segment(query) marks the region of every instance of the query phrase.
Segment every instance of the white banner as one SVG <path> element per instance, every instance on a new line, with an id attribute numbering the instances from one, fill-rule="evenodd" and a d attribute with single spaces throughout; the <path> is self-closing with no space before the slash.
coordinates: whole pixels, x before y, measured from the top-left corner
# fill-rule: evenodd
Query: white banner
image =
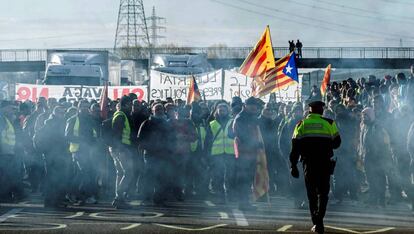
<path id="1" fill-rule="evenodd" d="M 54 98 L 58 99 L 64 97 L 68 99 L 68 101 L 73 101 L 79 98 L 90 99 L 100 99 L 104 86 L 79 86 L 67 85 L 69 86 L 61 85 L 44 85 L 22 84 L 16 84 L 16 91 L 15 98 L 17 101 L 21 101 L 30 100 L 34 102 L 40 97 L 50 98 Z M 138 97 L 139 100 L 143 100 L 147 101 L 148 95 L 147 96 L 148 91 L 147 86 L 108 86 L 108 97 L 113 100 L 120 98 L 124 95 L 128 95 L 130 93 L 135 93 Z"/>
<path id="2" fill-rule="evenodd" d="M 175 99 L 179 99 L 186 100 L 190 81 L 191 75 L 180 75 L 165 73 L 153 70 L 151 70 L 150 91 L 149 95 L 151 100 L 158 99 L 164 100 L 168 97 Z M 216 71 L 208 73 L 194 75 L 196 79 L 197 84 L 201 94 L 202 98 L 208 100 L 217 100 L 222 99 L 222 69 Z"/>
<path id="3" fill-rule="evenodd" d="M 251 87 L 252 79 L 242 74 L 236 72 L 225 70 L 224 85 L 224 94 L 223 98 L 228 101 L 232 99 L 232 97 L 236 96 L 240 96 L 243 101 L 251 96 Z M 299 84 L 294 84 L 283 89 L 279 91 L 275 92 L 277 102 L 287 102 L 291 101 L 293 102 L 297 101 L 299 94 L 299 99 L 301 99 L 302 74 L 299 74 Z M 260 98 L 264 101 L 268 103 L 270 95 L 266 95 Z"/>

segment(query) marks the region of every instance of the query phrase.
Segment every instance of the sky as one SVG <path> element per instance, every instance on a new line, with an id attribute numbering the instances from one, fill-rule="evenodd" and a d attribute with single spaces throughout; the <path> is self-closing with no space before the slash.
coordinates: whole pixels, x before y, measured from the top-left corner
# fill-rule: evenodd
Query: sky
<path id="1" fill-rule="evenodd" d="M 414 47 L 414 13 L 414 1 L 408 0 L 349 0 L 345 1 L 333 0 L 144 0 L 146 16 L 151 15 L 152 7 L 155 6 L 157 15 L 166 18 L 165 23 L 166 30 L 159 33 L 165 37 L 160 43 L 181 46 L 202 46 L 225 45 L 230 47 L 253 46 L 258 40 L 266 25 L 270 26 L 274 47 L 288 47 L 287 41 L 300 39 L 305 47 L 344 47 L 353 46 L 357 47 L 394 46 Z M 113 48 L 120 0 L 0 0 L 0 49 L 59 48 Z"/>

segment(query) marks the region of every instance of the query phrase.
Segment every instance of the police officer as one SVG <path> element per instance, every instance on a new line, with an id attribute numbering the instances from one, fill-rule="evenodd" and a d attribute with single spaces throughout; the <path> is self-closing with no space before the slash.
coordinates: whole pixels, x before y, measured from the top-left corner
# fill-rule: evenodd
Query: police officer
<path id="1" fill-rule="evenodd" d="M 335 162 L 332 158 L 333 156 L 333 149 L 337 149 L 341 143 L 341 139 L 335 123 L 333 120 L 322 117 L 323 111 L 324 103 L 320 101 L 315 101 L 308 104 L 310 108 L 310 114 L 296 125 L 292 139 L 292 149 L 290 155 L 291 175 L 296 178 L 300 177 L 297 165 L 299 158 L 303 165 L 304 176 L 312 221 L 314 225 L 311 230 L 313 232 L 324 233 L 323 217 L 324 218 L 328 201 L 328 196 L 330 189 L 330 177 L 333 173 Z"/>

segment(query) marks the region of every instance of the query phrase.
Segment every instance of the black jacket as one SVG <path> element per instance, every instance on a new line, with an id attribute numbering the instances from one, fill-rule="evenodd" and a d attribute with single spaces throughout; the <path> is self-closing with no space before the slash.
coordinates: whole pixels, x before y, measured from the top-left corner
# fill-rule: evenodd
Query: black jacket
<path id="1" fill-rule="evenodd" d="M 172 130 L 169 124 L 165 119 L 159 118 L 154 118 L 152 115 L 148 120 L 144 121 L 139 129 L 137 138 L 139 147 L 144 150 L 144 154 L 157 157 L 167 157 L 171 150 L 170 132 Z"/>

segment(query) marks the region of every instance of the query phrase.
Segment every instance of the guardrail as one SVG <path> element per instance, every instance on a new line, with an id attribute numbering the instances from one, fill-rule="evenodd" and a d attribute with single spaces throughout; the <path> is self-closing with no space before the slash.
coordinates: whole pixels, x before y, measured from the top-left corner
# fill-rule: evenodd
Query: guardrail
<path id="1" fill-rule="evenodd" d="M 390 59 L 394 59 L 398 58 L 403 59 L 414 59 L 414 48 L 408 47 L 304 47 L 302 50 L 303 58 L 313 58 L 317 59 L 322 58 L 334 58 L 338 59 L 343 58 L 354 58 L 363 59 L 367 58 Z M 205 53 L 209 59 L 243 59 L 248 55 L 252 48 L 253 47 L 170 47 L 166 48 L 153 48 L 151 52 L 154 54 L 175 54 L 198 53 Z M 47 49 L 15 49 L 17 50 L 8 49 L 4 50 L 0 50 L 0 62 L 5 61 L 46 61 Z M 146 48 L 118 49 L 117 50 L 105 48 L 83 48 L 81 49 L 67 49 L 70 50 L 106 50 L 112 52 L 114 52 L 124 59 L 148 59 L 150 50 Z M 276 58 L 284 57 L 289 51 L 287 47 L 274 47 L 274 54 Z"/>

